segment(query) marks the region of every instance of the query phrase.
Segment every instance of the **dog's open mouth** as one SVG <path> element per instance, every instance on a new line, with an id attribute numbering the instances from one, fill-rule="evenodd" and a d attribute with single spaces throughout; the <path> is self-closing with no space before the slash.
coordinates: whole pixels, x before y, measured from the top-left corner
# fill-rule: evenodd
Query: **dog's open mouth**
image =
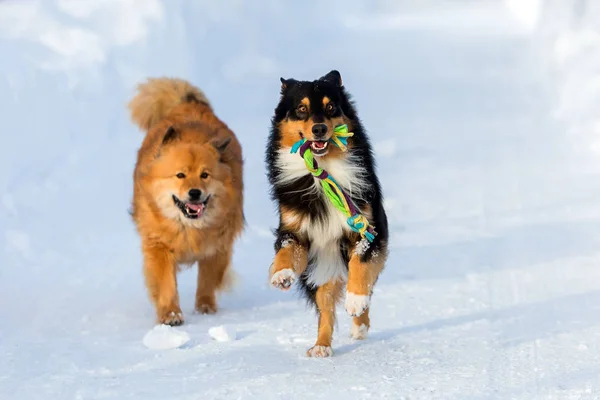
<path id="1" fill-rule="evenodd" d="M 328 141 L 311 141 L 310 144 L 313 154 L 318 156 L 325 155 L 328 151 Z"/>
<path id="2" fill-rule="evenodd" d="M 186 217 L 190 219 L 196 219 L 202 216 L 208 203 L 210 199 L 210 195 L 202 202 L 186 202 L 182 201 L 174 195 L 172 195 L 174 202 L 184 215 Z"/>

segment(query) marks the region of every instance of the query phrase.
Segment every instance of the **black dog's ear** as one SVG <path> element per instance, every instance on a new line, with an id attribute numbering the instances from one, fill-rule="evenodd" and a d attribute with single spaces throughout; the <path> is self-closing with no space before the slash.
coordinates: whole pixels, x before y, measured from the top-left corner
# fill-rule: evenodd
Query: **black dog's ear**
<path id="1" fill-rule="evenodd" d="M 211 145 L 221 154 L 222 154 L 231 142 L 232 138 L 228 137 L 229 138 L 221 139 L 215 139 L 211 141 Z"/>
<path id="2" fill-rule="evenodd" d="M 289 79 L 285 79 L 282 77 L 280 78 L 281 84 L 281 94 L 282 94 L 291 87 L 295 85 L 297 82 L 296 80 L 291 78 Z"/>
<path id="3" fill-rule="evenodd" d="M 167 130 L 163 137 L 162 144 L 164 145 L 171 142 L 179 137 L 179 134 L 171 125 Z"/>
<path id="4" fill-rule="evenodd" d="M 323 80 L 334 84 L 339 87 L 343 86 L 341 75 L 337 70 L 331 70 L 331 71 L 322 77 L 321 80 Z"/>

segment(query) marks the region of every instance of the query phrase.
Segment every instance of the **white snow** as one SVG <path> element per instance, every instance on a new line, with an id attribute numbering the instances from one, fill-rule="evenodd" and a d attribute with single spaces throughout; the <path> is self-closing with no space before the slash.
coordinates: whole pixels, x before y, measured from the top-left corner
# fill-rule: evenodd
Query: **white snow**
<path id="1" fill-rule="evenodd" d="M 369 248 L 370 246 L 370 242 L 365 238 L 364 238 L 359 241 L 356 244 L 355 251 L 354 249 L 355 254 L 359 255 L 363 255 Z M 385 204 L 384 207 L 386 206 Z"/>
<path id="2" fill-rule="evenodd" d="M 600 399 L 600 3 L 592 0 L 539 1 L 355 0 L 326 2 L 147 0 L 33 1 L 0 1 L 0 108 L 2 115 L 0 157 L 0 399 L 364 399 L 525 400 Z M 279 76 L 311 79 L 338 68 L 375 146 L 379 176 L 384 190 L 390 231 L 390 257 L 371 298 L 369 334 L 365 341 L 352 338 L 360 333 L 340 303 L 332 346 L 333 356 L 321 360 L 306 357 L 317 336 L 317 317 L 294 292 L 273 290 L 268 279 L 277 220 L 265 176 L 264 147 L 273 110 L 279 98 Z M 246 231 L 236 246 L 233 263 L 241 281 L 231 293 L 221 295 L 217 315 L 194 314 L 196 271 L 192 268 L 179 274 L 178 287 L 185 326 L 153 330 L 156 315 L 144 287 L 139 239 L 127 210 L 132 196 L 131 175 L 142 136 L 128 119 L 126 105 L 140 79 L 163 75 L 187 78 L 206 92 L 219 116 L 238 134 L 244 150 Z M 158 346 L 173 345 L 189 334 L 189 341 L 169 350 L 148 350 L 142 338 L 162 334 Z M 235 339 L 224 343 L 212 339 L 208 329 L 222 326 L 235 330 Z"/>
<path id="3" fill-rule="evenodd" d="M 157 325 L 146 333 L 143 338 L 143 344 L 148 348 L 154 350 L 165 350 L 174 349 L 182 346 L 190 340 L 190 335 L 186 332 L 171 326 L 160 324 L 162 325 Z"/>
<path id="4" fill-rule="evenodd" d="M 236 340 L 237 336 L 236 330 L 232 326 L 226 325 L 220 325 L 212 327 L 208 330 L 209 335 L 215 340 L 222 342 L 226 342 Z"/>

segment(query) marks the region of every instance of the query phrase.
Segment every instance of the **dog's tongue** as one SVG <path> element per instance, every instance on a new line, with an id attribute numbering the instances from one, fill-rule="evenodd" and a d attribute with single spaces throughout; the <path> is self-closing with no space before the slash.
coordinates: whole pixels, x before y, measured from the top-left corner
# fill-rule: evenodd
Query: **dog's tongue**
<path id="1" fill-rule="evenodd" d="M 187 203 L 186 206 L 191 210 L 196 211 L 194 212 L 199 212 L 202 210 L 203 206 L 203 204 L 199 204 Z"/>
<path id="2" fill-rule="evenodd" d="M 318 148 L 316 149 L 321 149 L 325 147 L 326 143 L 327 142 L 325 142 L 316 141 L 312 143 L 313 147 Z"/>

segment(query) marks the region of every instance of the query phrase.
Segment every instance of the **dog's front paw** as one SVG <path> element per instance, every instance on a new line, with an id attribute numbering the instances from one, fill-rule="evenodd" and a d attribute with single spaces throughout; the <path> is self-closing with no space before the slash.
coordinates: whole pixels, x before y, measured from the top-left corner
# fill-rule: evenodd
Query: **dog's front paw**
<path id="1" fill-rule="evenodd" d="M 370 296 L 366 295 L 358 295 L 351 292 L 346 292 L 345 309 L 349 315 L 356 317 L 362 315 L 365 310 L 369 308 L 370 304 Z"/>
<path id="2" fill-rule="evenodd" d="M 295 281 L 296 280 L 296 276 L 295 272 L 291 269 L 287 268 L 288 269 L 283 269 L 278 271 L 272 275 L 270 282 L 272 286 L 281 290 L 286 291 L 290 288 Z"/>
<path id="3" fill-rule="evenodd" d="M 307 351 L 307 356 L 309 357 L 320 358 L 324 358 L 332 356 L 333 354 L 332 348 L 329 346 L 323 346 L 315 345 Z"/>
<path id="4" fill-rule="evenodd" d="M 177 309 L 168 310 L 163 312 L 159 315 L 159 323 L 172 326 L 178 326 L 184 324 L 184 319 L 181 310 L 177 308 Z"/>

